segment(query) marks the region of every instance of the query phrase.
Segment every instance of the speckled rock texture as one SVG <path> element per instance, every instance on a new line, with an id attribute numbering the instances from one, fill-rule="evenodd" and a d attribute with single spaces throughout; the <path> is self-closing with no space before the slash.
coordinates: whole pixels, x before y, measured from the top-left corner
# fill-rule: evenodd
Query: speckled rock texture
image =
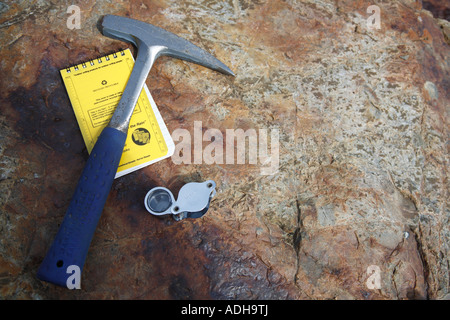
<path id="1" fill-rule="evenodd" d="M 0 189 L 0 298 L 11 299 L 449 299 L 450 212 L 448 202 L 449 132 L 448 128 L 450 51 L 448 11 L 441 1 L 265 0 L 191 1 L 160 0 L 116 1 L 34 1 L 0 1 Z M 68 290 L 37 280 L 35 274 L 58 229 L 88 155 L 58 70 L 64 67 L 118 50 L 131 45 L 102 36 L 96 26 L 102 14 L 122 15 L 149 22 L 184 37 L 215 55 L 235 72 L 236 77 L 225 76 L 196 65 L 166 57 L 158 59 L 146 82 L 171 133 L 180 127 L 194 134 L 194 121 L 201 121 L 203 130 L 217 128 L 225 135 L 226 129 L 264 129 L 279 132 L 279 165 L 276 174 L 261 175 L 261 164 L 175 164 L 170 158 L 115 180 L 91 246 L 81 280 L 82 290 Z M 145 211 L 142 198 L 153 185 L 166 186 L 176 192 L 185 182 L 215 179 L 218 188 L 209 212 L 201 219 L 176 222 L 169 218 L 156 218 Z M 74 3 L 81 9 L 81 30 L 67 28 L 67 8 Z M 379 7 L 380 28 L 370 28 L 367 22 L 374 13 L 366 10 L 373 4 Z"/>

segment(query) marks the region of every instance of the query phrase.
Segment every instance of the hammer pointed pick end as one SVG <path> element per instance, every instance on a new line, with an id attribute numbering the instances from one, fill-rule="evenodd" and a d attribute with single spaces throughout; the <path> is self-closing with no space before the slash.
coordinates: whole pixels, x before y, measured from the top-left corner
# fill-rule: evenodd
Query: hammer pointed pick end
<path id="1" fill-rule="evenodd" d="M 226 75 L 230 75 L 234 77 L 235 77 L 235 75 L 233 71 L 224 64 L 219 61 L 218 61 L 220 64 L 216 66 L 207 66 L 210 68 L 217 71 L 222 73 Z"/>
<path id="2" fill-rule="evenodd" d="M 222 70 L 221 71 L 222 73 L 233 76 L 234 77 L 236 76 L 232 70 L 231 70 L 227 67 Z"/>

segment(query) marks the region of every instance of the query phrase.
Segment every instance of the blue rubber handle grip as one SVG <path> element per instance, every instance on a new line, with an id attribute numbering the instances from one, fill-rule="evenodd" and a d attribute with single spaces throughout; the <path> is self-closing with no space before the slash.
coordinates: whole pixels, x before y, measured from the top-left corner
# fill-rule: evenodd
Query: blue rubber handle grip
<path id="1" fill-rule="evenodd" d="M 78 266 L 81 274 L 90 244 L 116 174 L 126 139 L 126 134 L 116 129 L 106 127 L 100 135 L 91 153 L 80 178 L 74 194 L 62 223 L 54 240 L 37 273 L 37 277 L 41 280 L 65 287 L 68 279 L 72 272 L 67 273 L 69 266 Z"/>

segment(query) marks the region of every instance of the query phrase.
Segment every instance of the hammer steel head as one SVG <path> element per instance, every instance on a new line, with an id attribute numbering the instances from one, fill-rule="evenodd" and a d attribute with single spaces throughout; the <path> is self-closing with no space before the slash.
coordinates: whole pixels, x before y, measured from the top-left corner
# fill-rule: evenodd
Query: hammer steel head
<path id="1" fill-rule="evenodd" d="M 110 127 L 126 133 L 135 106 L 146 79 L 155 60 L 161 55 L 165 55 L 192 62 L 234 77 L 234 74 L 228 67 L 211 55 L 188 41 L 177 36 L 165 30 L 147 23 L 128 18 L 111 15 L 107 15 L 103 17 L 100 27 L 101 31 L 104 35 L 112 38 L 130 42 L 138 48 L 138 52 L 135 65 L 128 81 L 125 89 L 113 115 L 108 125 Z"/>
<path id="2" fill-rule="evenodd" d="M 170 32 L 163 29 L 147 23 L 129 18 L 111 15 L 105 15 L 101 24 L 101 30 L 104 35 L 112 38 L 130 42 L 139 48 L 143 45 L 150 47 L 156 46 L 165 48 L 159 51 L 158 56 L 165 55 L 195 63 L 220 72 L 225 74 L 234 76 L 234 74 L 227 66 L 210 54 L 188 41 Z"/>

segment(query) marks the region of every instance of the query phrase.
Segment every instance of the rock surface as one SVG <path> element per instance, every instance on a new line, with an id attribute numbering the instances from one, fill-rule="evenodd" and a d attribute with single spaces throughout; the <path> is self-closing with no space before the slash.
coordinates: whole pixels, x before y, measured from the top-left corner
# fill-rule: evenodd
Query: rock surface
<path id="1" fill-rule="evenodd" d="M 1 74 L 0 111 L 0 297 L 7 299 L 433 299 L 449 299 L 450 213 L 448 203 L 448 143 L 449 71 L 448 10 L 438 1 L 401 1 L 380 3 L 380 29 L 368 27 L 370 1 L 252 1 L 248 0 L 208 1 L 143 0 L 137 1 L 83 1 L 81 8 L 81 29 L 67 29 L 68 5 L 65 1 L 0 1 Z M 82 290 L 71 291 L 38 281 L 34 276 L 61 222 L 77 180 L 88 156 L 58 70 L 63 67 L 130 46 L 102 36 L 95 27 L 100 16 L 107 13 L 128 16 L 158 25 L 185 38 L 214 54 L 237 74 L 233 79 L 198 66 L 165 57 L 158 60 L 146 81 L 171 133 L 181 127 L 194 134 L 194 121 L 201 121 L 203 130 L 217 128 L 225 135 L 227 129 L 266 129 L 268 133 L 279 132 L 279 165 L 276 174 L 262 174 L 261 157 L 257 163 L 175 164 L 170 158 L 116 180 L 95 234 L 82 276 Z M 151 216 L 143 208 L 143 197 L 152 186 L 161 185 L 176 191 L 187 181 L 216 180 L 218 190 L 208 213 L 201 219 L 176 222 Z M 437 11 L 436 17 L 424 8 Z"/>

